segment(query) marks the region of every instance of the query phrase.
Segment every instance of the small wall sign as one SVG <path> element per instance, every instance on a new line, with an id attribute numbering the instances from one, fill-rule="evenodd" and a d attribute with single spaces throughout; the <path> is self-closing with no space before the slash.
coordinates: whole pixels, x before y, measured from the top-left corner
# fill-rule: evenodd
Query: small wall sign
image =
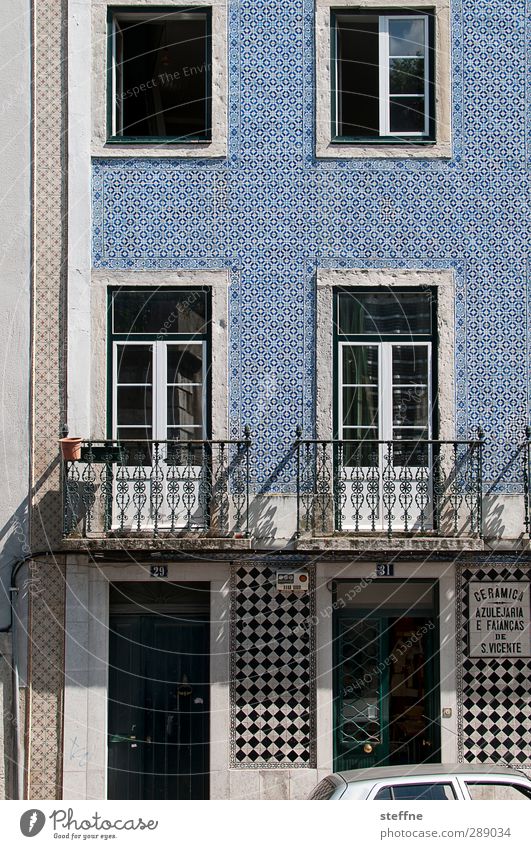
<path id="1" fill-rule="evenodd" d="M 162 565 L 156 564 L 158 565 L 150 565 L 150 573 L 151 577 L 160 578 L 166 578 L 168 575 L 168 565 Z"/>
<path id="2" fill-rule="evenodd" d="M 506 582 L 469 582 L 469 657 L 499 658 L 531 657 L 531 625 L 530 584 L 526 582 L 510 581 Z"/>
<path id="3" fill-rule="evenodd" d="M 394 563 L 378 563 L 376 566 L 376 577 L 390 577 L 394 576 Z"/>

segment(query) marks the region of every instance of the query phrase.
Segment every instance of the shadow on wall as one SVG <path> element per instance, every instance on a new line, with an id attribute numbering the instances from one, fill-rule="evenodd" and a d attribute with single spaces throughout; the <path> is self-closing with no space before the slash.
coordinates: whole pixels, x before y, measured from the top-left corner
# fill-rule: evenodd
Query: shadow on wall
<path id="1" fill-rule="evenodd" d="M 518 540 L 524 538 L 526 534 L 525 523 L 525 496 L 523 491 L 525 450 L 525 444 L 515 447 L 510 457 L 483 495 L 483 519 L 484 535 L 486 539 L 504 539 Z M 503 487 L 507 480 L 520 478 L 522 482 L 522 492 L 513 494 L 507 494 L 503 492 Z M 502 491 L 497 491 L 499 487 Z"/>
<path id="2" fill-rule="evenodd" d="M 297 531 L 297 520 L 296 516 L 297 502 L 296 492 L 289 494 L 272 492 L 277 484 L 287 474 L 295 482 L 296 478 L 295 459 L 297 450 L 293 447 L 288 447 L 285 455 L 272 471 L 264 482 L 256 488 L 255 494 L 251 496 L 249 511 L 249 524 L 254 539 L 264 542 L 286 542 L 294 539 Z"/>
<path id="3" fill-rule="evenodd" d="M 4 754 L 0 758 L 0 800 L 14 798 L 11 791 L 14 786 L 14 765 L 13 748 L 16 728 L 15 709 L 12 693 L 12 651 L 11 634 L 0 634 L 0 705 L 2 712 L 2 724 L 0 728 L 0 753 Z"/>
<path id="4" fill-rule="evenodd" d="M 12 568 L 16 562 L 29 556 L 30 552 L 29 539 L 29 500 L 25 499 L 0 530 L 0 632 L 8 629 L 11 623 L 10 602 L 10 590 Z"/>

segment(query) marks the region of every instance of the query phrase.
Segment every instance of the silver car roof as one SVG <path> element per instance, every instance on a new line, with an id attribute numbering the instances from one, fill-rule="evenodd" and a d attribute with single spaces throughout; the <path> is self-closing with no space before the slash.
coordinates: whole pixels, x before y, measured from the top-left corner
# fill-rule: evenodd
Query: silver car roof
<path id="1" fill-rule="evenodd" d="M 417 776 L 435 776 L 461 774 L 474 775 L 503 775 L 511 777 L 527 778 L 526 774 L 522 771 L 501 765 L 493 764 L 446 764 L 430 763 L 432 764 L 407 765 L 350 770 L 337 773 L 347 783 L 358 781 L 370 781 L 383 779 L 416 777 Z"/>

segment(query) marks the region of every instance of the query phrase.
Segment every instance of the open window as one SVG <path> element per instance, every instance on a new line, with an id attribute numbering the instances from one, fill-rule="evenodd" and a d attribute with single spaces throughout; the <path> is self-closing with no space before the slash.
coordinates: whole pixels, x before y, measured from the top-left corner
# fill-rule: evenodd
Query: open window
<path id="1" fill-rule="evenodd" d="M 212 66 L 211 26 L 211 9 L 204 7 L 180 9 L 169 7 L 155 10 L 122 7 L 109 10 L 108 26 L 110 94 L 108 108 L 108 139 L 140 143 L 153 142 L 202 142 L 211 140 Z"/>
<path id="2" fill-rule="evenodd" d="M 333 137 L 338 140 L 363 141 L 386 139 L 428 140 L 433 138 L 435 125 L 434 106 L 435 52 L 433 15 L 429 13 L 372 14 L 351 10 L 332 13 L 333 77 L 332 81 Z"/>
<path id="3" fill-rule="evenodd" d="M 316 0 L 316 156 L 343 159 L 364 158 L 446 158 L 452 156 L 451 103 L 450 0 L 418 0 L 411 7 L 398 0 L 362 0 Z"/>

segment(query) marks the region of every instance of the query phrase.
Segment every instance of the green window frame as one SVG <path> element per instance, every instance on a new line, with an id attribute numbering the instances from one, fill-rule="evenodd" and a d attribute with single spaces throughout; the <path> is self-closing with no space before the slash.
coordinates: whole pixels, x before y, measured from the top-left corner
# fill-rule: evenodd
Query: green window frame
<path id="1" fill-rule="evenodd" d="M 181 439 L 176 434 L 176 430 L 189 431 L 186 439 L 211 439 L 211 293 L 208 287 L 183 288 L 177 287 L 137 287 L 110 287 L 108 291 L 108 357 L 107 430 L 109 439 L 127 438 L 124 430 L 137 427 L 134 422 L 120 421 L 118 415 L 118 391 L 124 387 L 137 387 L 142 397 L 149 396 L 151 408 L 151 422 L 139 420 L 137 429 L 144 429 L 144 434 L 132 434 L 132 439 L 152 440 Z M 130 330 L 114 326 L 114 307 L 116 296 L 124 294 L 133 294 L 148 299 L 158 293 L 169 299 L 175 297 L 175 309 L 168 313 L 168 317 L 153 333 L 153 326 L 144 330 L 133 323 Z M 197 385 L 200 389 L 201 419 L 188 423 L 178 423 L 167 414 L 170 407 L 169 395 L 171 391 L 172 404 L 176 404 L 175 397 Z M 145 381 L 131 380 L 121 380 L 118 367 L 123 361 L 123 351 L 130 351 L 136 347 L 150 363 Z M 197 355 L 202 365 L 200 378 L 184 382 L 179 379 L 171 378 L 169 359 L 179 348 L 182 352 L 180 357 Z M 204 320 L 190 332 L 180 332 L 175 316 L 180 309 L 184 310 L 192 304 L 195 297 L 203 300 Z M 163 310 L 157 317 L 158 322 L 163 316 Z M 195 410 L 199 410 L 196 401 Z"/>
<path id="2" fill-rule="evenodd" d="M 436 340 L 437 316 L 437 295 L 435 287 L 371 287 L 363 288 L 339 287 L 334 289 L 333 304 L 333 319 L 334 331 L 333 360 L 334 395 L 333 419 L 334 439 L 344 439 L 340 387 L 344 387 L 341 373 L 343 352 L 349 345 L 370 347 L 400 345 L 407 346 L 427 346 L 429 353 L 429 393 L 428 402 L 431 413 L 430 420 L 430 438 L 436 438 L 438 427 L 437 400 L 437 363 Z M 403 294 L 411 297 L 424 296 L 428 304 L 430 328 L 429 332 L 367 332 L 367 328 L 358 328 L 359 332 L 347 332 L 340 325 L 340 300 L 342 296 L 358 296 L 373 295 L 388 295 L 398 298 Z M 389 433 L 382 434 L 381 410 L 378 417 L 378 435 L 374 434 L 374 438 L 387 439 L 392 438 Z M 382 371 L 379 362 L 377 384 L 379 397 L 385 388 L 381 386 Z M 359 429 L 363 429 L 364 425 L 360 422 Z M 392 378 L 390 384 L 392 390 Z M 380 410 L 380 399 L 378 403 Z"/>
<path id="3" fill-rule="evenodd" d="M 435 91 L 435 10 L 417 9 L 386 9 L 384 4 L 381 9 L 364 9 L 332 8 L 330 21 L 331 31 L 331 142 L 343 144 L 397 144 L 420 145 L 433 144 L 436 138 Z M 341 87 L 342 61 L 356 61 L 342 58 L 340 33 L 342 24 L 353 24 L 358 20 L 372 20 L 378 42 L 378 73 L 372 81 L 374 92 L 369 98 L 378 100 L 374 122 L 377 126 L 365 134 L 344 132 L 342 126 L 347 123 L 343 117 L 344 102 L 340 95 Z M 420 56 L 398 56 L 393 50 L 392 26 L 398 26 L 407 19 L 421 24 L 424 34 Z M 406 108 L 407 97 L 412 104 L 423 102 L 422 127 L 413 130 L 393 129 L 393 120 L 398 121 L 400 116 L 415 114 L 418 110 Z M 418 77 L 407 70 L 408 63 L 415 62 L 423 64 L 423 83 L 416 93 L 401 91 L 391 92 L 393 83 L 392 70 L 397 85 L 407 89 Z M 400 61 L 404 67 L 396 66 Z M 390 117 L 395 110 L 395 118 Z M 357 126 L 351 121 L 350 126 Z"/>
<path id="4" fill-rule="evenodd" d="M 212 142 L 212 8 L 208 6 L 170 6 L 111 6 L 107 10 L 107 143 L 123 145 L 132 144 L 188 144 Z M 185 64 L 176 69 L 158 70 L 158 65 L 162 60 L 157 58 L 152 75 L 140 84 L 125 88 L 123 65 L 118 59 L 123 55 L 123 34 L 119 24 L 138 21 L 139 25 L 158 21 L 180 21 L 188 23 L 193 20 L 204 22 L 204 48 L 193 65 Z M 169 134 L 165 132 L 130 133 L 124 132 L 124 101 L 134 102 L 141 96 L 146 100 L 158 98 L 161 102 L 164 85 L 179 88 L 185 80 L 193 80 L 198 79 L 203 93 L 196 101 L 201 105 L 197 113 L 202 112 L 201 124 L 193 132 L 185 134 Z M 154 111 L 145 115 L 144 124 L 159 113 Z M 160 112 L 174 110 L 180 105 L 176 102 Z M 174 45 L 170 44 L 161 49 L 161 53 L 166 52 Z"/>

